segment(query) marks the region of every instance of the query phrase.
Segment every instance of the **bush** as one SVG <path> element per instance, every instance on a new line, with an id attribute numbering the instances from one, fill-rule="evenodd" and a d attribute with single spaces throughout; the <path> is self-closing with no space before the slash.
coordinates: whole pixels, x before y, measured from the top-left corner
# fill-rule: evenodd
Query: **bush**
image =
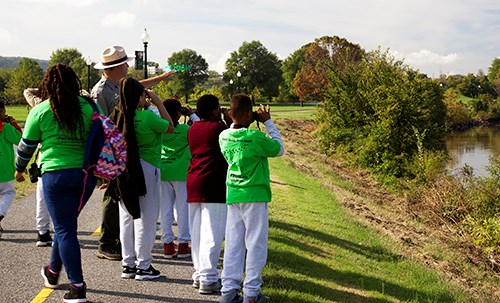
<path id="1" fill-rule="evenodd" d="M 500 259 L 500 154 L 495 157 L 492 157 L 488 169 L 490 173 L 490 177 L 475 177 L 472 168 L 465 166 L 462 170 L 461 181 L 450 176 L 440 175 L 435 181 L 424 187 L 420 188 L 420 201 L 415 202 L 420 210 L 428 210 L 442 218 L 444 222 L 450 223 L 455 226 L 455 229 L 468 232 L 474 243 L 477 248 L 488 255 L 490 259 Z M 419 195 L 414 194 L 415 198 Z"/>
<path id="2" fill-rule="evenodd" d="M 327 75 L 328 83 L 323 105 L 317 117 L 320 127 L 321 141 L 327 150 L 336 149 L 345 149 L 345 145 L 356 148 L 353 156 L 359 164 L 384 177 L 414 177 L 416 172 L 409 171 L 415 166 L 410 165 L 418 151 L 415 129 L 420 133 L 425 133 L 425 139 L 422 143 L 423 149 L 432 150 L 444 150 L 445 120 L 446 108 L 443 102 L 443 95 L 439 86 L 436 82 L 417 73 L 385 53 L 377 51 L 370 54 L 361 62 L 340 64 L 342 68 L 331 66 Z M 357 141 L 338 140 L 338 132 L 344 135 L 345 131 L 352 131 L 356 134 L 363 132 L 363 136 L 353 136 L 349 139 Z"/>
<path id="3" fill-rule="evenodd" d="M 472 122 L 471 114 L 466 105 L 463 104 L 460 100 L 460 95 L 455 89 L 450 89 L 445 92 L 444 98 L 444 102 L 447 108 L 446 115 L 446 128 L 451 129 L 469 124 Z"/>

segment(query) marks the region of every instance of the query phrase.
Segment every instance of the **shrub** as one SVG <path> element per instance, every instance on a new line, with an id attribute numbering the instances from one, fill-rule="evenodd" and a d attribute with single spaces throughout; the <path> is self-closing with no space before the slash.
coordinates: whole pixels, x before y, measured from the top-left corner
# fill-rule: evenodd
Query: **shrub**
<path id="1" fill-rule="evenodd" d="M 471 114 L 467 107 L 460 100 L 460 95 L 455 89 L 450 89 L 445 92 L 444 97 L 444 102 L 447 108 L 446 115 L 446 128 L 450 129 L 471 123 L 472 119 Z"/>
<path id="2" fill-rule="evenodd" d="M 331 65 L 327 74 L 328 84 L 323 105 L 317 117 L 320 127 L 321 141 L 327 149 L 345 149 L 339 145 L 357 147 L 353 156 L 359 164 L 384 177 L 410 177 L 415 175 L 408 163 L 412 162 L 418 151 L 415 129 L 420 133 L 425 133 L 425 139 L 422 143 L 422 147 L 428 150 L 444 150 L 445 107 L 441 90 L 436 82 L 421 75 L 406 66 L 400 61 L 396 61 L 386 52 L 375 51 L 358 63 L 343 63 L 341 69 Z M 338 137 L 335 133 L 345 133 L 341 130 L 355 131 L 354 133 L 363 133 L 362 137 L 353 135 L 350 139 L 357 142 L 348 142 L 348 140 L 331 140 Z"/>

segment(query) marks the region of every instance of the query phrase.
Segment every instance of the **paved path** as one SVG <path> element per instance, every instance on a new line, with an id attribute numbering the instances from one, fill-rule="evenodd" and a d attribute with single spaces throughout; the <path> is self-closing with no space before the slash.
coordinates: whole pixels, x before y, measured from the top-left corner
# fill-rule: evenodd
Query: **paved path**
<path id="1" fill-rule="evenodd" d="M 209 302 L 218 302 L 218 296 L 212 295 L 200 295 L 191 286 L 191 275 L 193 271 L 191 261 L 171 260 L 163 259 L 162 248 L 158 234 L 153 254 L 155 258 L 153 264 L 161 273 L 161 277 L 155 281 L 138 281 L 121 278 L 121 263 L 117 261 L 111 261 L 99 259 L 95 256 L 97 249 L 97 237 L 94 232 L 100 226 L 102 193 L 96 190 L 81 214 L 79 221 L 79 238 L 81 247 L 84 276 L 88 287 L 87 296 L 89 302 L 99 303 L 118 302 L 192 302 L 196 303 Z M 40 274 L 40 269 L 49 262 L 51 247 L 40 248 L 36 247 L 35 212 L 35 198 L 34 194 L 15 201 L 9 211 L 8 216 L 1 222 L 4 229 L 3 237 L 0 241 L 0 302 L 5 303 L 36 302 L 62 302 L 62 297 L 69 287 L 65 272 L 61 273 L 60 289 L 52 291 L 43 288 L 43 280 Z"/>

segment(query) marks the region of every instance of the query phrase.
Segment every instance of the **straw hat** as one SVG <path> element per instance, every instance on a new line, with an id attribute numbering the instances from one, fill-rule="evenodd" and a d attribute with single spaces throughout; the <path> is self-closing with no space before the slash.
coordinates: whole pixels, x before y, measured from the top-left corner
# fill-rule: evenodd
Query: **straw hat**
<path id="1" fill-rule="evenodd" d="M 101 62 L 96 64 L 93 68 L 100 69 L 106 69 L 120 65 L 130 61 L 134 59 L 134 57 L 128 57 L 125 50 L 122 46 L 112 46 L 105 49 L 101 55 Z"/>

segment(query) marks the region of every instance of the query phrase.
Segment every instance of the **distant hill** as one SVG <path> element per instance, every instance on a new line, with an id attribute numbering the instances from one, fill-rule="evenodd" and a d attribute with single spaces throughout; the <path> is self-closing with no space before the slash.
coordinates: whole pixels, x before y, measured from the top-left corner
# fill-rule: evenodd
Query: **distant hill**
<path id="1" fill-rule="evenodd" d="M 18 66 L 19 62 L 23 57 L 6 57 L 0 56 L 0 68 L 15 68 Z M 44 71 L 47 69 L 49 60 L 36 59 L 32 59 L 36 60 L 41 67 Z"/>

